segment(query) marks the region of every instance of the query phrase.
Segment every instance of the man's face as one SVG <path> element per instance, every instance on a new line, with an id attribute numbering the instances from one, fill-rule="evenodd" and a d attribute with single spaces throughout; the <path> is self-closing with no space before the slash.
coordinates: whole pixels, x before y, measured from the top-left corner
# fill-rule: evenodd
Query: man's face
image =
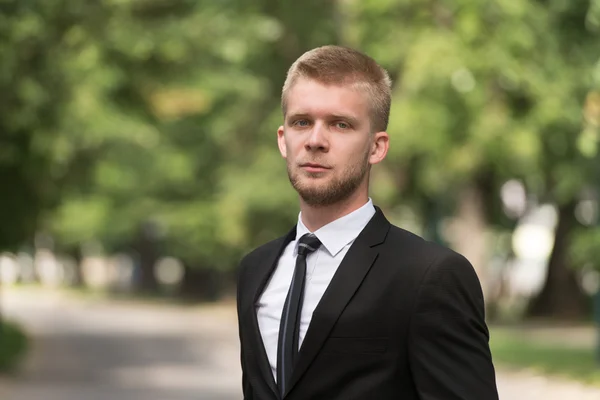
<path id="1" fill-rule="evenodd" d="M 307 204 L 315 206 L 324 206 L 334 204 L 344 200 L 360 189 L 367 191 L 367 181 L 369 166 L 382 160 L 387 150 L 387 136 L 386 132 L 370 133 L 370 121 L 368 97 L 351 86 L 335 85 L 326 85 L 314 80 L 300 78 L 291 88 L 288 93 L 286 114 L 284 124 L 278 131 L 278 143 L 282 156 L 286 159 L 289 178 L 293 186 Z"/>

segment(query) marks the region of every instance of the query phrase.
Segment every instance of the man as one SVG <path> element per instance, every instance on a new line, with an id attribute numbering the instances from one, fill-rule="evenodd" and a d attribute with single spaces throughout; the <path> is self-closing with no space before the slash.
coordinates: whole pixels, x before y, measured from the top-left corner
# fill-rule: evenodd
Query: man
<path id="1" fill-rule="evenodd" d="M 391 99 L 391 84 L 388 74 L 370 57 L 348 48 L 324 46 L 305 53 L 290 68 L 282 91 L 283 125 L 277 131 L 279 151 L 286 160 L 290 182 L 299 195 L 300 209 L 297 225 L 286 235 L 254 250 L 241 261 L 238 286 L 238 320 L 240 333 L 243 395 L 245 400 L 381 400 L 394 399 L 413 400 L 493 400 L 498 398 L 484 315 L 484 301 L 479 281 L 470 263 L 460 255 L 390 224 L 379 208 L 373 205 L 368 193 L 370 167 L 385 159 L 389 144 L 387 129 Z"/>

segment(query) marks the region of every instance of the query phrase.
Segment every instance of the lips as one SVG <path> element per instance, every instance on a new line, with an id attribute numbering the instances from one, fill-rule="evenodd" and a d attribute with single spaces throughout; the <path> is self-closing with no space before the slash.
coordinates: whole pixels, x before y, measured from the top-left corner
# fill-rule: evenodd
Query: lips
<path id="1" fill-rule="evenodd" d="M 309 172 L 322 172 L 327 170 L 331 168 L 330 167 L 322 165 L 323 164 L 313 163 L 304 163 L 300 165 L 300 167 Z"/>
<path id="2" fill-rule="evenodd" d="M 305 164 L 301 164 L 301 167 L 320 168 L 323 169 L 328 169 L 330 168 L 321 164 L 315 163 L 303 163 Z"/>

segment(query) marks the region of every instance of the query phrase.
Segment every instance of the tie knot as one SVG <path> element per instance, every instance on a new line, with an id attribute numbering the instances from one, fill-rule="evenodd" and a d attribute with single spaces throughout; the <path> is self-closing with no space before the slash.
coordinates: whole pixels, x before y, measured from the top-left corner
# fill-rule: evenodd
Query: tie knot
<path id="1" fill-rule="evenodd" d="M 299 239 L 298 244 L 298 254 L 305 256 L 317 250 L 321 244 L 320 240 L 313 234 L 305 234 Z"/>

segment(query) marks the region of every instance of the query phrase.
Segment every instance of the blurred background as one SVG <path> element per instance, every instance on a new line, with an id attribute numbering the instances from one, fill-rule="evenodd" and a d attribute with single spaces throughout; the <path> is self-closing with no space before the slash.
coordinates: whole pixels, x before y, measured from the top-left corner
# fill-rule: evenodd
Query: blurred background
<path id="1" fill-rule="evenodd" d="M 348 45 L 368 53 L 390 72 L 394 83 L 388 158 L 372 171 L 372 197 L 393 223 L 463 253 L 475 266 L 485 293 L 492 348 L 502 399 L 600 399 L 600 294 L 600 0 L 333 0 L 277 1 L 205 0 L 0 0 L 0 371 L 0 398 L 9 400 L 186 399 L 240 399 L 237 333 L 234 305 L 237 263 L 247 251 L 286 232 L 297 221 L 297 199 L 276 146 L 276 130 L 281 121 L 280 94 L 288 67 L 303 52 L 324 44 Z"/>

